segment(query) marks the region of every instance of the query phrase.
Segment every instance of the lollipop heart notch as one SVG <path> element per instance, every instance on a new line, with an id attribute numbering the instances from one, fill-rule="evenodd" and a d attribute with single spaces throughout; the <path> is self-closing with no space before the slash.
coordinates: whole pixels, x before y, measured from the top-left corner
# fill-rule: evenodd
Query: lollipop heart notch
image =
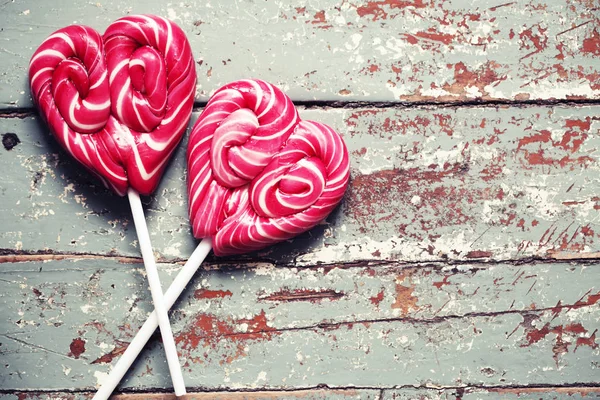
<path id="1" fill-rule="evenodd" d="M 279 88 L 260 80 L 242 80 L 228 84 L 215 92 L 191 132 L 188 147 L 188 176 L 189 210 L 193 233 L 196 238 L 211 238 L 215 255 L 232 255 L 260 249 L 307 231 L 326 218 L 343 197 L 349 181 L 349 159 L 346 147 L 340 135 L 327 125 L 317 122 L 301 120 L 290 99 Z"/>

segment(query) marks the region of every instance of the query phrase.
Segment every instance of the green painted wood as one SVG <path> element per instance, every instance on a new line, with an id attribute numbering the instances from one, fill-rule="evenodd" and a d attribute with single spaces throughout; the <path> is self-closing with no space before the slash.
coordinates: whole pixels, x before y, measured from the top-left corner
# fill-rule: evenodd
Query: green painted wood
<path id="1" fill-rule="evenodd" d="M 319 325 L 400 318 L 431 320 L 442 317 L 458 317 L 488 313 L 578 309 L 597 304 L 600 294 L 600 279 L 597 264 L 543 264 L 516 266 L 501 264 L 492 266 L 472 265 L 449 267 L 430 265 L 411 267 L 384 266 L 360 268 L 304 269 L 284 268 L 265 265 L 252 269 L 200 272 L 190 286 L 178 309 L 183 314 L 205 313 L 219 321 L 229 320 L 235 333 L 244 333 L 246 328 L 235 325 L 233 321 L 264 316 L 272 329 L 306 328 Z M 7 312 L 5 320 L 14 325 L 39 324 L 39 313 L 50 311 L 45 302 L 39 303 L 40 295 L 45 299 L 55 298 L 58 291 L 74 303 L 65 302 L 61 305 L 79 313 L 80 318 L 92 318 L 105 324 L 124 325 L 136 317 L 140 326 L 151 308 L 142 264 L 128 265 L 112 260 L 90 260 L 82 259 L 41 262 L 3 264 L 3 305 L 25 299 L 26 303 L 18 303 L 21 311 L 28 310 L 24 315 Z M 40 336 L 46 335 L 45 329 L 60 328 L 60 336 L 68 333 L 69 326 L 62 327 L 64 311 L 59 308 L 53 317 L 45 316 L 51 321 L 59 319 L 60 326 L 41 327 Z M 167 286 L 181 266 L 162 263 L 162 280 Z M 94 283 L 94 291 L 90 292 L 89 280 Z"/>
<path id="2" fill-rule="evenodd" d="M 174 395 L 162 393 L 163 394 L 141 393 L 123 394 L 111 396 L 111 400 L 295 400 L 378 400 L 381 392 L 374 390 L 351 390 L 312 390 L 277 392 L 224 392 L 202 393 L 189 393 L 183 396 L 177 397 Z M 81 400 L 90 399 L 94 396 L 92 392 L 88 392 L 72 394 L 63 392 L 53 392 L 49 393 L 37 392 L 20 392 L 12 394 L 0 394 L 0 400 L 48 400 L 52 399 L 71 400 Z"/>
<path id="3" fill-rule="evenodd" d="M 252 268 L 200 271 L 170 315 L 188 386 L 205 390 L 309 388 L 324 384 L 329 387 L 391 388 L 404 385 L 428 386 L 499 386 L 595 384 L 600 353 L 596 338 L 598 326 L 600 291 L 599 264 L 547 263 L 526 265 L 467 265 L 451 269 L 437 265 L 402 268 L 396 266 L 292 269 L 263 266 Z M 5 321 L 0 341 L 6 371 L 0 378 L 0 387 L 11 390 L 36 389 L 54 390 L 90 389 L 102 381 L 150 310 L 151 301 L 141 266 L 108 259 L 82 259 L 41 262 L 4 263 L 0 275 L 0 320 Z M 160 341 L 155 337 L 123 383 L 121 388 L 154 390 L 171 387 Z M 180 267 L 176 265 L 160 264 L 163 283 L 168 284 Z"/>
<path id="4" fill-rule="evenodd" d="M 26 79 L 29 56 L 48 34 L 69 23 L 85 23 L 102 31 L 112 20 L 130 13 L 154 13 L 174 19 L 187 32 L 193 47 L 199 79 L 196 100 L 203 103 L 216 88 L 237 78 L 258 77 L 280 85 L 297 102 L 339 101 L 338 108 L 301 108 L 302 117 L 324 121 L 343 133 L 351 154 L 352 182 L 343 204 L 325 223 L 293 240 L 238 259 L 209 259 L 171 315 L 187 381 L 197 399 L 496 399 L 598 398 L 599 244 L 599 106 L 570 104 L 542 106 L 544 100 L 598 100 L 600 95 L 598 6 L 589 0 L 488 3 L 461 0 L 401 1 L 242 1 L 163 3 L 153 1 L 45 2 L 21 0 L 0 4 L 0 136 L 0 221 L 0 322 L 0 399 L 89 399 L 152 308 L 126 201 L 107 192 L 58 148 L 32 110 Z M 186 208 L 184 146 L 180 148 L 156 194 L 144 200 L 163 283 L 172 279 L 197 242 L 190 236 Z M 158 334 L 121 385 L 121 400 L 145 398 L 166 399 L 171 385 Z M 345 107 L 347 101 L 392 102 L 387 108 Z M 472 100 L 507 102 L 495 107 L 467 106 Z M 439 107 L 402 107 L 402 103 L 440 102 Z"/>
<path id="5" fill-rule="evenodd" d="M 600 252 L 598 212 L 600 205 L 597 189 L 600 185 L 598 154 L 600 139 L 597 106 L 531 106 L 523 107 L 412 108 L 301 109 L 302 117 L 329 123 L 343 134 L 350 152 L 352 182 L 341 206 L 323 224 L 293 240 L 254 254 L 252 258 L 299 265 L 376 260 L 423 261 L 489 259 L 566 258 L 597 257 Z M 8 173 L 0 175 L 0 211 L 4 228 L 0 233 L 0 247 L 9 253 L 20 251 L 140 256 L 126 200 L 116 197 L 97 185 L 96 181 L 62 152 L 36 117 L 0 118 L 0 131 L 3 135 L 14 134 L 19 141 L 12 149 L 0 148 L 0 168 Z M 166 261 L 186 259 L 197 243 L 190 234 L 186 211 L 185 138 L 155 195 L 145 200 L 150 231 L 157 256 Z"/>
<path id="6" fill-rule="evenodd" d="M 203 1 L 167 2 L 136 0 L 125 3 L 114 0 L 82 2 L 41 2 L 33 0 L 6 1 L 0 5 L 1 53 L 0 104 L 5 107 L 31 107 L 26 78 L 29 59 L 41 42 L 56 29 L 74 23 L 89 25 L 102 32 L 113 20 L 131 13 L 152 13 L 173 19 L 189 36 L 196 60 L 199 79 L 198 100 L 205 101 L 211 92 L 227 82 L 246 77 L 257 77 L 282 85 L 295 100 L 437 101 L 565 99 L 598 99 L 600 94 L 598 12 L 593 1 L 477 2 L 462 0 L 359 1 L 345 2 L 331 0 L 284 2 L 266 1 Z"/>
<path id="7" fill-rule="evenodd" d="M 179 399 L 194 400 L 294 400 L 292 399 L 313 400 L 329 399 L 336 400 L 363 399 L 384 400 L 445 400 L 449 399 L 482 400 L 501 398 L 505 399 L 538 400 L 556 400 L 566 398 L 576 400 L 600 397 L 600 389 L 596 388 L 576 387 L 574 388 L 552 388 L 488 389 L 457 388 L 453 389 L 401 389 L 383 392 L 383 396 L 379 397 L 379 391 L 359 390 L 313 390 L 281 392 L 276 391 L 268 392 L 224 392 L 202 393 L 189 393 Z M 74 394 L 63 392 L 17 392 L 9 394 L 0 394 L 0 400 L 82 400 L 92 398 L 93 393 L 87 392 Z M 139 400 L 143 399 L 156 400 L 175 400 L 176 396 L 167 394 L 134 393 L 111 396 L 111 400 Z"/>
<path id="8" fill-rule="evenodd" d="M 410 389 L 391 391 L 385 391 L 382 400 L 410 400 L 414 399 L 425 400 L 445 400 L 449 399 L 466 400 L 483 400 L 502 399 L 511 400 L 515 399 L 526 400 L 549 400 L 570 399 L 574 400 L 595 398 L 600 397 L 600 389 L 596 388 L 574 387 L 576 388 L 530 388 L 508 389 L 478 389 L 464 388 L 440 390 L 431 389 L 427 390 L 410 390 Z"/>

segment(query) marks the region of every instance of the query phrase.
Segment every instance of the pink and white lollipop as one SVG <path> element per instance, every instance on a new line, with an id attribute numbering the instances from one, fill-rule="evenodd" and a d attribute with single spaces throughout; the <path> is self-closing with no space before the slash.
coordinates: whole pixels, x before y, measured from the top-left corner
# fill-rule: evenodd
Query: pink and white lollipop
<path id="1" fill-rule="evenodd" d="M 190 45 L 183 31 L 173 22 L 157 16 L 140 15 L 121 18 L 110 25 L 103 36 L 90 27 L 74 25 L 56 31 L 41 44 L 30 60 L 29 75 L 32 96 L 51 131 L 63 148 L 119 195 L 128 194 L 155 307 L 158 314 L 158 318 L 176 394 L 185 394 L 185 389 L 156 267 L 139 195 L 152 193 L 158 184 L 167 162 L 181 139 L 190 118 L 194 100 L 196 82 L 195 67 Z"/>
<path id="2" fill-rule="evenodd" d="M 340 135 L 326 125 L 316 122 L 301 120 L 290 99 L 276 87 L 260 80 L 240 80 L 222 87 L 213 95 L 193 128 L 188 145 L 188 187 L 190 218 L 195 238 L 203 238 L 165 294 L 166 307 L 171 308 L 211 249 L 218 255 L 237 254 L 260 249 L 308 230 L 326 218 L 341 200 L 349 182 L 349 159 L 347 150 Z M 156 313 L 152 313 L 109 375 L 110 382 L 118 382 L 124 375 L 156 328 L 158 321 Z M 107 386 L 100 389 L 109 393 L 115 388 Z"/>
<path id="3" fill-rule="evenodd" d="M 215 255 L 228 255 L 257 250 L 307 231 L 324 219 L 332 211 L 342 198 L 349 180 L 349 166 L 347 150 L 340 136 L 331 128 L 321 123 L 301 120 L 290 99 L 275 86 L 259 80 L 241 80 L 224 86 L 213 95 L 191 133 L 188 145 L 188 183 L 190 218 L 195 238 L 212 237 Z"/>
<path id="4" fill-rule="evenodd" d="M 155 190 L 168 160 L 180 141 L 190 118 L 193 105 L 196 80 L 194 62 L 189 44 L 183 31 L 172 22 L 160 17 L 140 15 L 121 18 L 109 26 L 103 37 L 90 27 L 75 25 L 60 29 L 47 38 L 34 53 L 30 63 L 29 74 L 32 96 L 54 135 L 64 149 L 117 193 L 124 196 L 129 186 L 145 196 Z"/>

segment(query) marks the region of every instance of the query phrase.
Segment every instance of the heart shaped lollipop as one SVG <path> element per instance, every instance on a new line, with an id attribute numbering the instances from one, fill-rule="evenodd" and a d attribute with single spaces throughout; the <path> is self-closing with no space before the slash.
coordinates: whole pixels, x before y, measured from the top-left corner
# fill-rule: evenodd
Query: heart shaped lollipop
<path id="1" fill-rule="evenodd" d="M 166 308 L 172 307 L 212 248 L 217 255 L 234 254 L 259 249 L 294 236 L 311 228 L 321 221 L 332 211 L 342 198 L 349 180 L 349 159 L 347 150 L 339 134 L 326 125 L 310 121 L 302 121 L 290 99 L 275 86 L 259 80 L 240 80 L 222 87 L 213 95 L 194 127 L 188 143 L 188 180 L 190 217 L 194 235 L 202 240 L 164 294 Z M 157 313 L 153 312 L 133 339 L 94 398 L 104 399 L 113 391 L 156 328 L 159 320 Z"/>
<path id="2" fill-rule="evenodd" d="M 170 156 L 180 141 L 190 118 L 194 100 L 196 79 L 194 62 L 190 46 L 184 33 L 177 25 L 161 17 L 140 15 L 121 18 L 109 26 L 103 37 L 91 27 L 75 25 L 60 29 L 47 38 L 35 52 L 30 62 L 29 75 L 32 96 L 53 134 L 64 149 L 117 193 L 124 196 L 129 186 L 142 194 L 149 194 L 154 191 Z"/>
<path id="3" fill-rule="evenodd" d="M 341 200 L 349 180 L 349 162 L 347 150 L 340 136 L 331 128 L 318 122 L 302 121 L 289 97 L 276 87 L 260 80 L 240 80 L 224 86 L 215 92 L 191 132 L 188 147 L 188 185 L 190 218 L 195 238 L 213 237 L 213 249 L 216 255 L 236 254 L 260 249 L 309 230 L 325 218 Z"/>
<path id="4" fill-rule="evenodd" d="M 156 188 L 168 160 L 181 139 L 191 115 L 194 99 L 196 80 L 195 67 L 190 46 L 183 31 L 172 22 L 157 16 L 138 15 L 121 18 L 109 26 L 103 37 L 90 27 L 75 25 L 58 30 L 46 39 L 35 52 L 30 62 L 29 74 L 32 96 L 54 135 L 63 148 L 119 195 L 128 194 L 144 263 L 176 395 L 185 395 L 185 386 L 169 321 L 139 194 L 150 194 Z M 107 398 L 110 392 L 97 394 L 96 399 Z"/>

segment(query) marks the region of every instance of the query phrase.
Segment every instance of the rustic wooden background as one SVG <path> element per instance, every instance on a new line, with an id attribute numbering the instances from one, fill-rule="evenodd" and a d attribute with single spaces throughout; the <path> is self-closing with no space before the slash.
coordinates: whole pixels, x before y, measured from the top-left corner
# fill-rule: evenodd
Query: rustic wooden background
<path id="1" fill-rule="evenodd" d="M 13 0 L 0 3 L 0 221 L 0 399 L 90 398 L 150 311 L 150 299 L 127 202 L 104 189 L 57 147 L 32 105 L 26 77 L 29 58 L 45 37 L 58 28 L 79 22 L 103 31 L 110 22 L 128 13 L 154 13 L 173 19 L 188 33 L 197 63 L 199 81 L 195 119 L 213 90 L 232 80 L 254 76 L 279 85 L 295 100 L 303 117 L 327 122 L 342 133 L 351 153 L 352 182 L 342 205 L 320 226 L 294 240 L 248 256 L 222 259 L 210 257 L 171 314 L 186 381 L 196 399 L 490 399 L 587 398 L 600 396 L 600 264 L 600 3 L 596 0 L 469 1 L 465 0 L 365 0 L 245 1 L 37 1 Z M 155 195 L 144 200 L 164 286 L 168 284 L 194 247 L 186 214 L 185 163 L 182 145 Z M 119 399 L 166 398 L 171 386 L 159 337 L 155 336 L 119 388 Z"/>

